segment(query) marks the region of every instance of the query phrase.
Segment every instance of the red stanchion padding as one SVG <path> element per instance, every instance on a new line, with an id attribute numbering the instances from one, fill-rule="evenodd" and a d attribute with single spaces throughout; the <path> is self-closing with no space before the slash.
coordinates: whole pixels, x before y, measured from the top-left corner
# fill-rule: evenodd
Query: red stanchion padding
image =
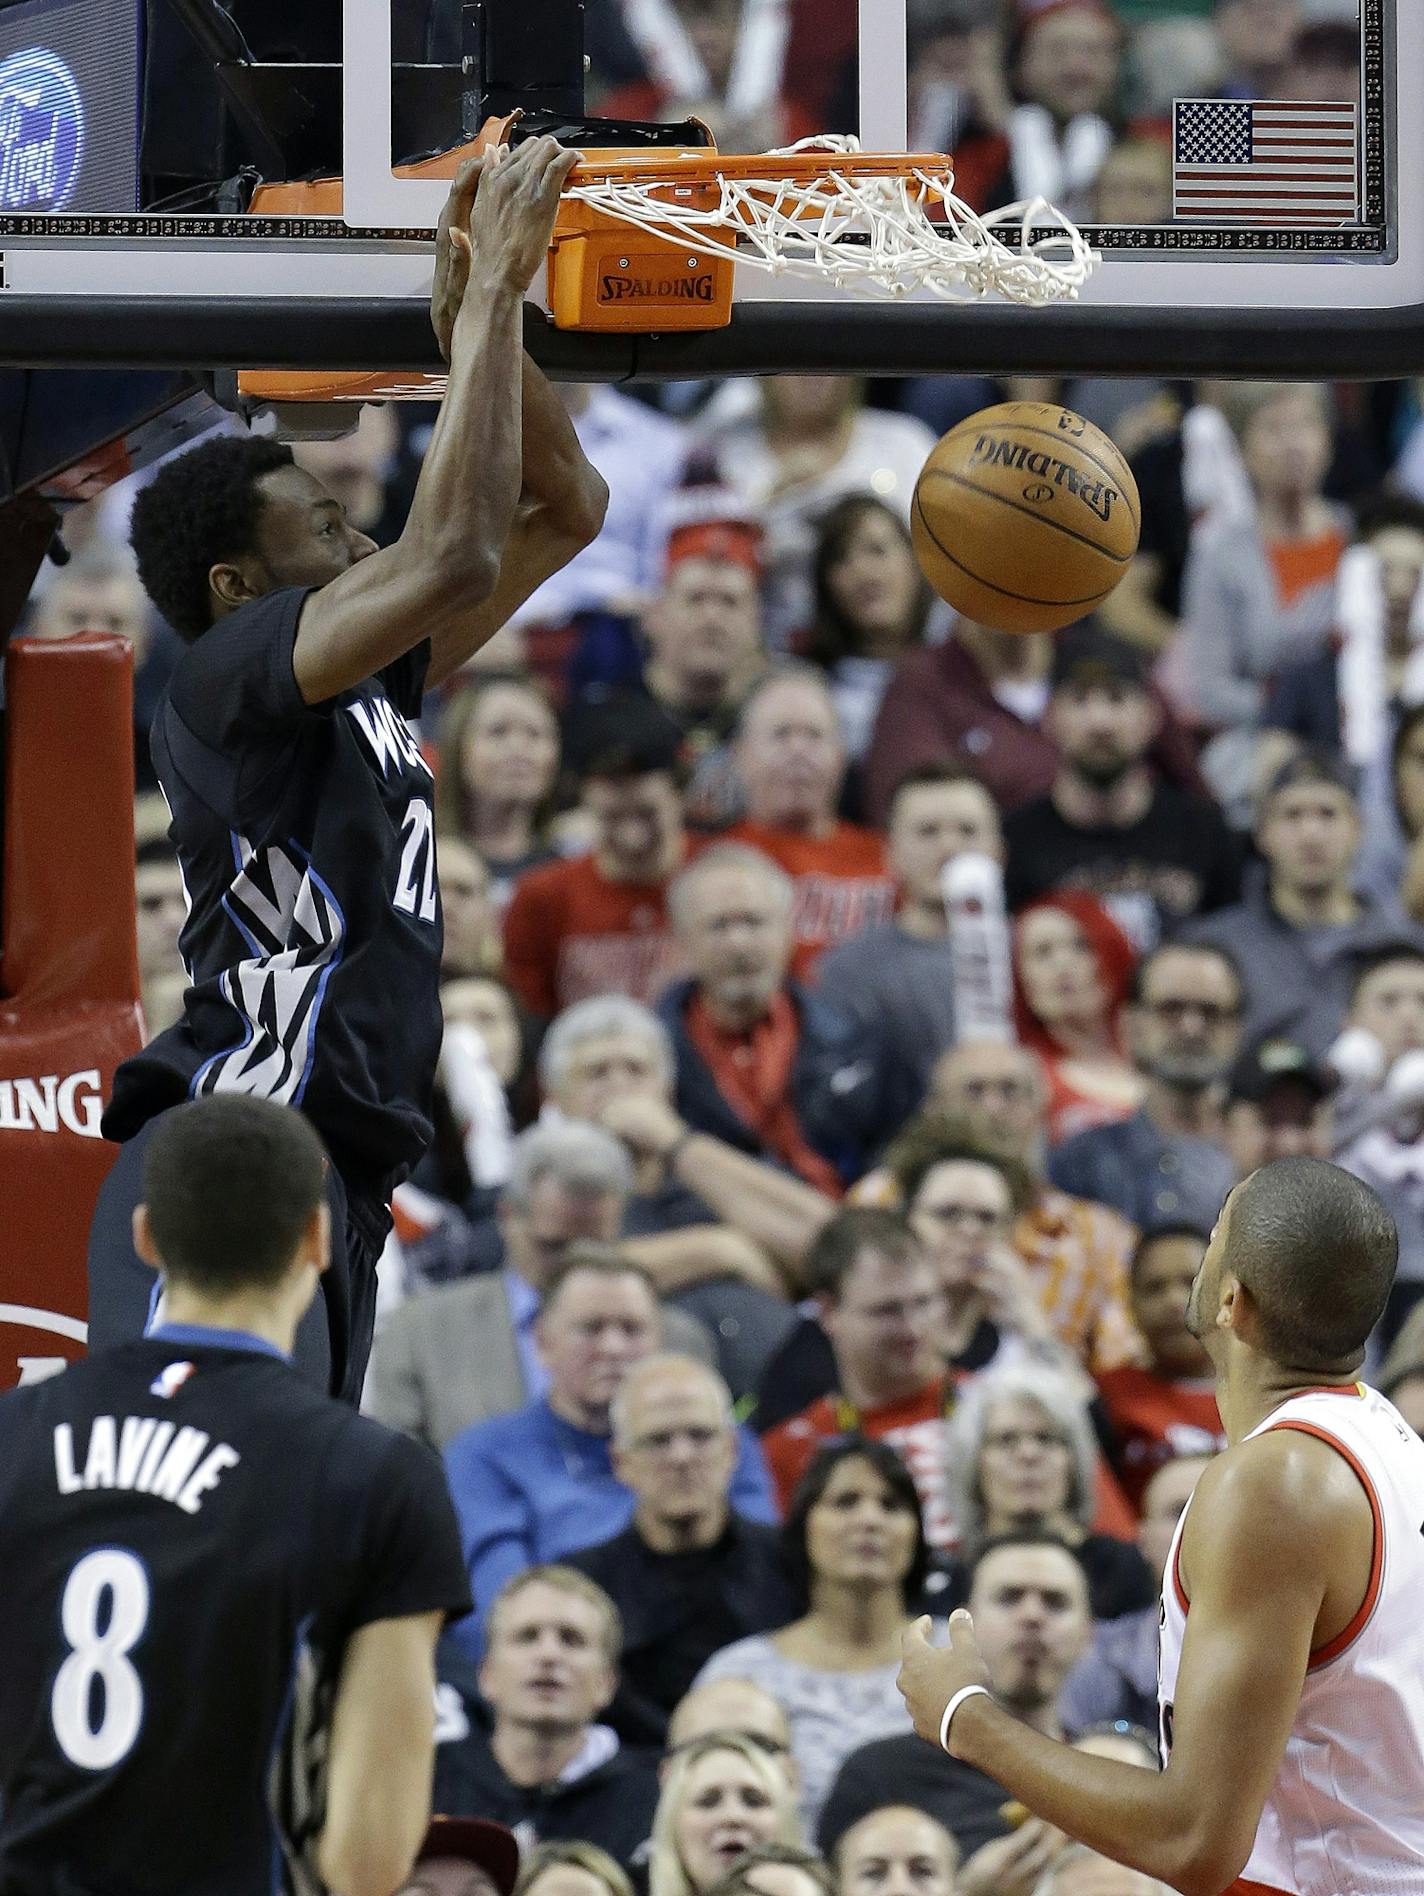
<path id="1" fill-rule="evenodd" d="M 64 641 L 12 640 L 5 661 L 6 733 L 0 980 L 0 1200 L 5 1228 L 0 1247 L 0 1387 L 37 1379 L 82 1353 L 85 1335 L 87 1234 L 96 1198 L 115 1152 L 100 1136 L 99 1122 L 117 1065 L 143 1044 L 135 931 L 131 649 L 125 640 L 95 634 Z"/>

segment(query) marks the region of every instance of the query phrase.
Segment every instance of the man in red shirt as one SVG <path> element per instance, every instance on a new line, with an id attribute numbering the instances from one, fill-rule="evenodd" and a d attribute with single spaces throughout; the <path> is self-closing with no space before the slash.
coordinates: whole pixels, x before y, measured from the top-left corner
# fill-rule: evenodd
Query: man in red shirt
<path id="1" fill-rule="evenodd" d="M 1098 1373 L 1097 1382 L 1117 1443 L 1112 1462 L 1128 1500 L 1140 1513 L 1145 1490 L 1158 1469 L 1177 1457 L 1210 1455 L 1225 1446 L 1209 1357 L 1186 1325 L 1187 1298 L 1208 1244 L 1208 1235 L 1187 1225 L 1151 1229 L 1137 1244 L 1130 1270 L 1130 1310 L 1151 1358 L 1148 1368 L 1125 1365 Z"/>
<path id="2" fill-rule="evenodd" d="M 684 825 L 681 733 L 655 704 L 625 698 L 591 710 L 580 726 L 582 756 L 572 760 L 581 777 L 581 801 L 594 826 L 594 847 L 588 855 L 534 869 L 518 881 L 505 918 L 505 974 L 527 1007 L 543 1020 L 592 994 L 621 993 L 648 1003 L 656 998 L 680 965 L 663 901 L 667 884 L 688 859 L 690 848 Z"/>
<path id="3" fill-rule="evenodd" d="M 768 854 L 792 879 L 795 886 L 795 976 L 805 978 L 823 949 L 888 919 L 894 907 L 895 889 L 880 834 L 839 820 L 836 813 L 847 759 L 835 707 L 823 675 L 810 665 L 794 664 L 776 669 L 751 692 L 743 708 L 736 746 L 736 763 L 746 796 L 747 818 L 727 834 Z"/>
<path id="4" fill-rule="evenodd" d="M 843 1211 L 823 1229 L 808 1253 L 806 1272 L 836 1361 L 837 1389 L 765 1434 L 761 1443 L 784 1512 L 802 1476 L 825 1443 L 853 1432 L 890 1442 L 907 1464 L 922 1499 L 928 1541 L 939 1549 L 951 1546 L 955 1537 L 945 1498 L 946 1410 L 952 1400 L 941 1338 L 942 1295 L 936 1272 L 906 1222 L 896 1214 L 874 1208 Z"/>

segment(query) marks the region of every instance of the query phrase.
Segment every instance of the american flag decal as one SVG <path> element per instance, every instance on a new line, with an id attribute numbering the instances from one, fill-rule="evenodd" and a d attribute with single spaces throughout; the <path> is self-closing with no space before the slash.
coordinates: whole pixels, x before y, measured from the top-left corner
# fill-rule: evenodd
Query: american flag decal
<path id="1" fill-rule="evenodd" d="M 1359 110 L 1354 102 L 1273 102 L 1217 100 L 1177 100 L 1173 108 L 1173 219 L 1194 223 L 1337 228 L 1360 221 Z"/>

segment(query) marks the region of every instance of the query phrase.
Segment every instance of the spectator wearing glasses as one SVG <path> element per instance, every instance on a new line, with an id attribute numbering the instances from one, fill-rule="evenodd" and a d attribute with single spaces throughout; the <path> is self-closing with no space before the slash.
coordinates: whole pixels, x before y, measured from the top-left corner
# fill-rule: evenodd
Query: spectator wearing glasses
<path id="1" fill-rule="evenodd" d="M 1033 1179 L 1020 1163 L 973 1141 L 962 1125 L 927 1113 L 912 1123 L 886 1153 L 885 1169 L 895 1182 L 910 1225 L 937 1274 L 944 1301 L 940 1346 L 951 1369 L 964 1375 L 1010 1361 L 1040 1361 L 1068 1369 L 1076 1362 L 1056 1337 L 1036 1297 L 1028 1268 L 1011 1241 L 1015 1223 L 1034 1199 Z"/>
<path id="2" fill-rule="evenodd" d="M 999 1537 L 1028 1531 L 1056 1536 L 1074 1550 L 1088 1577 L 1093 1619 L 1106 1620 L 1154 1602 L 1156 1583 L 1139 1550 L 1127 1540 L 1093 1531 L 1098 1455 L 1086 1404 L 1074 1383 L 1045 1369 L 1026 1371 L 1009 1367 L 988 1372 L 965 1387 L 951 1421 L 948 1466 L 951 1502 L 960 1526 L 964 1553 L 952 1566 L 952 1583 L 961 1596 L 978 1549 Z"/>
<path id="3" fill-rule="evenodd" d="M 613 1471 L 611 1405 L 633 1365 L 662 1350 L 662 1315 L 649 1277 L 615 1245 L 585 1243 L 573 1247 L 550 1282 L 535 1325 L 535 1341 L 548 1371 L 548 1395 L 516 1411 L 467 1428 L 446 1446 L 446 1474 L 460 1523 L 475 1612 L 456 1632 L 471 1654 L 479 1654 L 485 1615 L 501 1586 L 523 1567 L 553 1560 L 623 1529 L 632 1516 L 637 1502 Z M 754 1439 L 739 1434 L 730 1493 L 743 1510 L 764 1521 L 776 1518 L 765 1467 Z"/>
<path id="4" fill-rule="evenodd" d="M 1046 1167 L 1046 1089 L 1040 1064 L 1030 1050 L 996 1041 L 963 1042 L 942 1056 L 934 1071 L 928 1104 L 969 1127 L 976 1141 L 1029 1167 L 1035 1194 L 1014 1225 L 1013 1245 L 1026 1262 L 1034 1290 L 1056 1338 L 1093 1371 L 1140 1358 L 1140 1347 L 1128 1310 L 1127 1269 L 1133 1242 L 1132 1226 L 1110 1208 L 1060 1191 L 1048 1182 Z"/>
<path id="5" fill-rule="evenodd" d="M 1243 986 L 1239 968 L 1224 948 L 1169 943 L 1144 957 L 1134 970 L 1124 1022 L 1126 1042 L 1145 1085 L 1142 1107 L 1129 1119 L 1083 1132 L 1054 1149 L 1048 1160 L 1049 1176 L 1060 1189 L 1113 1207 L 1141 1229 L 1170 1222 L 1195 1224 L 1210 1229 L 1236 1176 L 1221 1141 L 1225 1086 L 1240 1045 Z"/>
<path id="6" fill-rule="evenodd" d="M 727 1498 L 736 1461 L 736 1438 L 729 1391 L 716 1374 L 690 1358 L 662 1354 L 632 1369 L 611 1408 L 613 1472 L 636 1497 L 632 1521 L 623 1533 L 568 1555 L 568 1563 L 598 1583 L 618 1607 L 624 1628 L 620 1691 L 609 1718 L 623 1738 L 661 1744 L 669 1716 L 711 1654 L 736 1640 L 785 1623 L 796 1601 L 782 1568 L 778 1530 L 735 1513 Z"/>
<path id="7" fill-rule="evenodd" d="M 825 1448 L 798 1488 L 783 1530 L 788 1564 L 807 1604 L 804 1616 L 770 1634 L 742 1640 L 718 1653 L 703 1670 L 699 1682 L 751 1675 L 776 1695 L 787 1711 L 801 1784 L 800 1808 L 809 1832 L 844 1757 L 861 1744 L 910 1728 L 896 1684 L 903 1632 L 921 1597 L 928 1558 L 916 1488 L 900 1456 L 886 1443 L 853 1436 Z"/>
<path id="8" fill-rule="evenodd" d="M 1213 1453 L 1226 1445 L 1216 1401 L 1214 1376 L 1205 1349 L 1188 1328 L 1186 1316 L 1190 1292 L 1207 1247 L 1210 1232 L 1184 1225 L 1146 1232 L 1136 1248 L 1131 1273 L 1132 1311 L 1150 1358 L 1145 1366 L 1123 1366 L 1100 1375 L 1097 1385 L 1113 1436 L 1112 1463 L 1132 1508 L 1141 1510 L 1145 1491 L 1156 1470 L 1179 1456 Z"/>
<path id="9" fill-rule="evenodd" d="M 945 1510 L 942 1473 L 946 1442 L 944 1417 L 951 1391 L 941 1343 L 942 1296 L 936 1272 L 909 1226 L 895 1213 L 873 1209 L 854 1209 L 840 1213 L 822 1232 L 808 1254 L 807 1273 L 834 1363 L 833 1390 L 764 1434 L 763 1446 L 783 1510 L 788 1506 L 819 1451 L 830 1441 L 855 1434 L 886 1442 L 898 1452 L 916 1481 L 931 1546 L 953 1545 L 953 1525 Z M 774 1363 L 767 1382 L 774 1385 L 779 1373 Z"/>

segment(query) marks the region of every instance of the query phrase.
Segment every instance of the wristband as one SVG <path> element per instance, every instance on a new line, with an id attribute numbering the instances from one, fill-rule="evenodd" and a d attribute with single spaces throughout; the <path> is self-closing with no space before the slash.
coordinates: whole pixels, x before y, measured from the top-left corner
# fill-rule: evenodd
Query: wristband
<path id="1" fill-rule="evenodd" d="M 942 1749 L 949 1752 L 949 1734 L 951 1721 L 955 1714 L 966 1699 L 974 1695 L 992 1696 L 984 1685 L 972 1684 L 957 1691 L 950 1699 L 943 1714 L 940 1726 L 939 1741 Z"/>

